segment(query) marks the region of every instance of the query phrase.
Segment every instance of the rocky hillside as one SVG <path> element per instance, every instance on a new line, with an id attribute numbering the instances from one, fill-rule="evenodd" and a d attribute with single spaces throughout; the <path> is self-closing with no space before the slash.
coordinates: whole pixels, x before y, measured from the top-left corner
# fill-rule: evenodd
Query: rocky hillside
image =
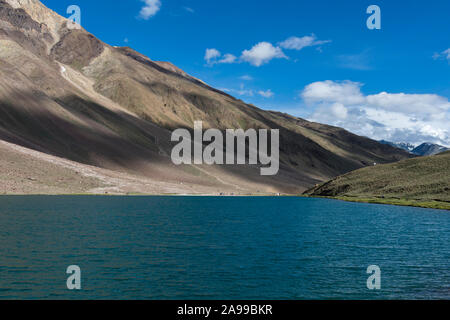
<path id="1" fill-rule="evenodd" d="M 200 80 L 190 76 L 170 63 L 153 61 L 130 48 L 116 48 L 104 43 L 83 29 L 73 30 L 67 28 L 67 20 L 45 7 L 39 0 L 0 0 L 0 139 L 13 144 L 79 163 L 150 179 L 156 182 L 182 184 L 187 191 L 208 189 L 212 194 L 231 190 L 236 193 L 299 193 L 313 185 L 344 173 L 376 163 L 388 163 L 411 157 L 408 153 L 338 128 L 310 122 L 281 113 L 264 111 L 209 86 Z M 169 156 L 172 146 L 170 135 L 174 128 L 192 128 L 195 120 L 202 120 L 207 128 L 280 129 L 280 173 L 270 178 L 260 176 L 258 166 L 174 166 Z"/>

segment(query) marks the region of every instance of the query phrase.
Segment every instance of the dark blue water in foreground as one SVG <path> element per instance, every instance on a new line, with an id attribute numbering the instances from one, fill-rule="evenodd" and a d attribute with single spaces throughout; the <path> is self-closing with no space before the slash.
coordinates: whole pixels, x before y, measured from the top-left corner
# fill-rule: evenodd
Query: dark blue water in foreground
<path id="1" fill-rule="evenodd" d="M 378 205 L 350 203 L 321 199 L 282 198 L 122 197 L 0 197 L 0 299 L 251 299 L 409 299 L 450 299 L 450 213 L 445 211 Z M 82 291 L 73 292 L 66 289 L 66 268 L 70 265 L 79 265 L 82 270 Z M 381 291 L 369 291 L 366 285 L 367 277 L 366 270 L 369 265 L 379 265 L 382 273 Z"/>

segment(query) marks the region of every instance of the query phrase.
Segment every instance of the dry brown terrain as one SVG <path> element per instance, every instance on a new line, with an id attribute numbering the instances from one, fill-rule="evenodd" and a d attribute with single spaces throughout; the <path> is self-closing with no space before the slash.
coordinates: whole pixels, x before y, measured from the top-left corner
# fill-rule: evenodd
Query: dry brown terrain
<path id="1" fill-rule="evenodd" d="M 234 186 L 223 184 L 217 181 L 215 188 L 192 184 L 176 183 L 169 183 L 116 171 L 109 170 L 87 165 L 57 157 L 5 142 L 0 140 L 0 194 L 119 194 L 192 194 L 207 195 L 230 194 L 240 190 L 243 194 L 249 194 L 249 190 L 238 189 Z"/>
<path id="2" fill-rule="evenodd" d="M 156 62 L 130 48 L 118 48 L 107 45 L 84 30 L 68 30 L 66 19 L 47 8 L 38 0 L 0 0 L 0 140 L 80 165 L 96 172 L 114 173 L 131 180 L 137 177 L 142 180 L 131 188 L 112 187 L 111 192 L 166 193 L 280 193 L 298 194 L 316 184 L 353 170 L 377 163 L 389 163 L 411 157 L 406 152 L 348 132 L 343 129 L 310 122 L 281 113 L 264 111 L 226 94 L 187 74 L 169 62 Z M 171 130 L 178 128 L 192 129 L 196 120 L 202 120 L 205 128 L 234 129 L 280 129 L 280 173 L 273 177 L 261 177 L 258 166 L 174 166 L 169 156 L 173 145 L 170 141 Z M 56 193 L 67 193 L 105 191 L 103 184 L 98 186 L 94 180 L 81 187 L 76 183 L 65 189 L 62 184 L 53 185 L 50 178 L 45 185 Z M 18 187 L 28 178 L 17 174 L 10 174 L 11 183 L 6 184 L 5 192 L 41 193 L 38 187 L 45 179 L 25 181 L 30 185 L 37 185 L 37 190 Z M 1 170 L 22 171 L 34 179 L 40 175 L 21 167 L 27 163 L 29 155 L 17 153 L 17 159 Z M 61 165 L 52 179 L 67 180 L 74 175 L 71 171 L 63 174 Z M 8 155 L 1 154 L 0 158 L 7 162 Z"/>

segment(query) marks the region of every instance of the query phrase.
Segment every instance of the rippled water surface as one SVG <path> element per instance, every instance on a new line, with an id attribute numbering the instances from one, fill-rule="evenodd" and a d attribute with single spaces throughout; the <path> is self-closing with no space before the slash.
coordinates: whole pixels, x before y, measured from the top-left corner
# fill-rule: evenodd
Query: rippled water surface
<path id="1" fill-rule="evenodd" d="M 286 198 L 162 197 L 93 197 L 73 196 L 57 197 L 37 196 L 3 197 L 0 202 L 0 299 L 251 299 L 376 299 L 383 298 L 450 299 L 450 215 L 448 211 L 343 202 L 323 199 Z M 66 268 L 70 265 L 79 265 L 82 271 L 82 291 L 69 291 L 66 287 Z M 369 265 L 379 265 L 382 273 L 381 291 L 369 291 L 366 285 L 367 277 L 366 270 Z"/>

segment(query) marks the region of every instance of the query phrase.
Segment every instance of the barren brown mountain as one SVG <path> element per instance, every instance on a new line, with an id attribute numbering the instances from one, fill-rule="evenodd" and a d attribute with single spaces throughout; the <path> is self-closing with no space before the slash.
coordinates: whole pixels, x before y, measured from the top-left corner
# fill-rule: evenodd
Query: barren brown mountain
<path id="1" fill-rule="evenodd" d="M 0 151 L 1 171 L 18 173 L 0 177 L 4 193 L 200 193 L 300 193 L 314 185 L 344 173 L 375 163 L 387 163 L 411 157 L 406 152 L 348 132 L 343 129 L 310 122 L 281 113 L 264 111 L 211 87 L 167 62 L 156 62 L 130 48 L 118 48 L 107 45 L 84 30 L 71 30 L 67 28 L 67 20 L 47 8 L 37 0 L 0 0 L 0 139 L 4 141 Z M 195 120 L 202 120 L 205 127 L 226 128 L 280 129 L 280 173 L 272 177 L 260 176 L 259 166 L 174 166 L 170 158 L 171 148 L 170 135 L 174 128 L 192 128 Z M 40 169 L 55 173 L 55 179 L 44 178 Z M 24 178 L 31 187 L 25 190 L 17 187 L 21 182 Z M 55 181 L 63 179 L 72 181 L 58 187 Z M 35 159 L 35 167 L 29 165 L 28 159 Z"/>

